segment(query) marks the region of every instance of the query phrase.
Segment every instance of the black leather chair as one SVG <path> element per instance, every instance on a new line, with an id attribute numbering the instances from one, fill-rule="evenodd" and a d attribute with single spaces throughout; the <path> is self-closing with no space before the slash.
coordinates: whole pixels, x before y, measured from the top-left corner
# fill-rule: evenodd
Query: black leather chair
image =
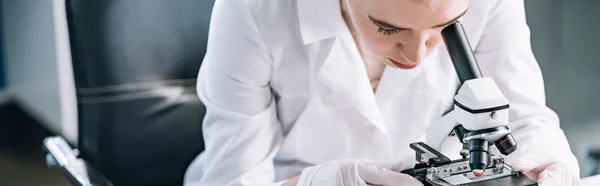
<path id="1" fill-rule="evenodd" d="M 60 146 L 61 140 L 49 139 L 45 141 L 46 148 L 50 153 L 49 159 L 51 163 L 59 164 L 75 184 L 83 185 L 75 174 L 87 174 L 91 178 L 97 178 L 92 173 L 101 173 L 115 185 L 182 185 L 184 172 L 193 159 L 203 150 L 201 126 L 205 110 L 196 95 L 195 84 L 198 71 L 206 50 L 207 36 L 211 11 L 215 0 L 66 0 L 67 16 L 78 105 L 79 119 L 78 158 L 85 160 L 88 166 L 72 168 L 70 173 L 64 161 L 55 153 L 68 153 L 65 146 Z M 90 168 L 89 164 L 97 168 L 93 172 L 82 170 L 78 173 L 77 170 Z"/>

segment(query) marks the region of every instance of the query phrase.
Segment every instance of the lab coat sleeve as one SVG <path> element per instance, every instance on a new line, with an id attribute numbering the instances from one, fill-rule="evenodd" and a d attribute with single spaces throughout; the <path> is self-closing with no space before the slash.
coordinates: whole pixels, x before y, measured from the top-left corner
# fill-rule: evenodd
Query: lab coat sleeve
<path id="1" fill-rule="evenodd" d="M 198 95 L 206 107 L 207 111 L 203 124 L 203 130 L 205 149 L 190 165 L 185 176 L 185 185 L 259 185 L 272 184 L 274 180 L 273 158 L 278 151 L 282 138 L 281 129 L 276 114 L 275 104 L 269 84 L 272 72 L 271 56 L 268 48 L 245 1 L 241 0 L 220 0 L 215 3 L 211 19 L 206 56 L 200 69 L 197 86 Z"/>
<path id="2" fill-rule="evenodd" d="M 523 0 L 496 0 L 494 5 L 490 7 L 488 17 L 482 37 L 474 51 L 483 75 L 493 77 L 502 92 L 509 101 L 510 105 L 509 114 L 509 127 L 518 143 L 517 151 L 507 157 L 507 162 L 512 163 L 515 158 L 529 154 L 545 157 L 551 161 L 564 162 L 574 173 L 579 174 L 579 167 L 576 159 L 571 150 L 563 131 L 559 126 L 559 118 L 555 112 L 546 106 L 544 84 L 541 71 L 531 50 L 530 31 L 526 23 L 524 4 Z"/>

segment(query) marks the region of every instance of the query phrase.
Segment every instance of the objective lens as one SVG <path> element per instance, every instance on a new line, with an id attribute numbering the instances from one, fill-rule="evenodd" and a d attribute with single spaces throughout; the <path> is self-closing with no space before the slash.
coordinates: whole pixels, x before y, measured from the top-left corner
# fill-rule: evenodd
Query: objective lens
<path id="1" fill-rule="evenodd" d="M 507 155 L 513 152 L 517 149 L 517 143 L 512 134 L 507 134 L 507 135 L 501 138 L 495 142 L 495 145 L 498 149 L 503 155 Z"/>
<path id="2" fill-rule="evenodd" d="M 469 141 L 469 165 L 472 171 L 473 170 L 479 170 L 482 172 L 485 170 L 488 164 L 489 158 L 488 150 L 489 148 L 488 143 L 486 140 L 480 139 L 474 139 Z"/>

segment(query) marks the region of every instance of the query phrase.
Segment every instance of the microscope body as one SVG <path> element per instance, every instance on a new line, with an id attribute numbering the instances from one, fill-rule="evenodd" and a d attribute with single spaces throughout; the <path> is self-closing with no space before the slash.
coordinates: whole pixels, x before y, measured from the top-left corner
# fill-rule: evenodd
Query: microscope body
<path id="1" fill-rule="evenodd" d="M 461 23 L 457 22 L 448 26 L 442 30 L 442 36 L 447 49 L 460 81 L 461 86 L 454 98 L 454 105 L 453 110 L 445 115 L 427 130 L 427 144 L 421 142 L 413 143 L 409 146 L 416 151 L 416 167 L 402 172 L 413 176 L 427 185 L 537 185 L 537 183 L 520 173 L 512 171 L 511 167 L 504 163 L 504 155 L 508 155 L 516 150 L 517 143 L 508 127 L 509 111 L 509 102 L 491 77 L 483 77 L 480 71 Z M 455 138 L 464 146 L 460 153 L 463 159 L 451 160 L 435 149 L 441 149 L 444 140 Z M 491 154 L 491 145 L 494 145 L 502 155 Z M 433 148 L 430 145 L 438 148 Z"/>
<path id="2" fill-rule="evenodd" d="M 509 103 L 497 86 L 492 78 L 488 77 L 483 78 L 479 78 L 466 81 L 461 87 L 456 95 L 455 94 L 454 105 L 453 114 L 449 115 L 455 120 L 457 125 L 460 124 L 468 130 L 479 130 L 499 126 L 508 126 L 508 113 Z"/>
<path id="3" fill-rule="evenodd" d="M 477 78 L 464 82 L 455 97 L 453 110 L 441 118 L 430 131 L 436 131 L 427 135 L 427 144 L 422 142 L 413 143 L 409 146 L 416 152 L 417 163 L 413 169 L 402 171 L 421 181 L 426 185 L 439 186 L 464 185 L 474 186 L 485 185 L 538 185 L 535 181 L 520 173 L 512 171 L 511 167 L 504 162 L 504 156 L 509 154 L 516 150 L 517 145 L 508 126 L 508 100 L 504 97 L 492 78 Z M 444 140 L 454 140 L 463 144 L 463 150 L 459 152 L 463 158 L 452 160 L 428 145 L 429 144 L 439 148 Z M 502 155 L 492 153 L 491 146 L 495 146 Z"/>
<path id="4" fill-rule="evenodd" d="M 466 80 L 459 90 L 454 100 L 454 108 L 449 114 L 443 117 L 452 117 L 448 120 L 453 123 L 442 124 L 453 128 L 449 132 L 450 135 L 456 135 L 459 141 L 467 146 L 465 149 L 469 151 L 470 167 L 476 174 L 481 173 L 485 170 L 486 166 L 490 164 L 490 146 L 494 144 L 503 155 L 507 155 L 516 150 L 517 144 L 512 135 L 508 126 L 508 111 L 509 105 L 508 101 L 501 92 L 491 77 L 489 77 Z"/>

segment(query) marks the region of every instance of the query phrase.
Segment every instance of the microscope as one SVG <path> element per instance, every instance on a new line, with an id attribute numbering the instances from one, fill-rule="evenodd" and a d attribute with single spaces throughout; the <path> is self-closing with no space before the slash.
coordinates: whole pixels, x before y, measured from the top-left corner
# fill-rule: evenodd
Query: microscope
<path id="1" fill-rule="evenodd" d="M 481 73 L 464 30 L 461 23 L 457 22 L 444 28 L 441 33 L 448 52 L 461 84 L 460 88 L 454 98 L 454 105 L 453 110 L 443 116 L 441 125 L 436 125 L 436 131 L 449 131 L 443 135 L 427 135 L 429 145 L 440 145 L 445 138 L 455 136 L 464 147 L 460 152 L 461 159 L 451 160 L 427 144 L 420 142 L 410 144 L 410 148 L 416 152 L 417 163 L 414 168 L 402 172 L 411 175 L 426 185 L 442 186 L 453 185 L 537 185 L 537 183 L 521 173 L 512 171 L 511 167 L 504 163 L 504 156 L 509 155 L 517 149 L 517 143 L 508 127 L 508 113 L 509 103 L 491 77 L 483 77 Z M 495 155 L 490 152 L 493 144 L 502 155 Z"/>

